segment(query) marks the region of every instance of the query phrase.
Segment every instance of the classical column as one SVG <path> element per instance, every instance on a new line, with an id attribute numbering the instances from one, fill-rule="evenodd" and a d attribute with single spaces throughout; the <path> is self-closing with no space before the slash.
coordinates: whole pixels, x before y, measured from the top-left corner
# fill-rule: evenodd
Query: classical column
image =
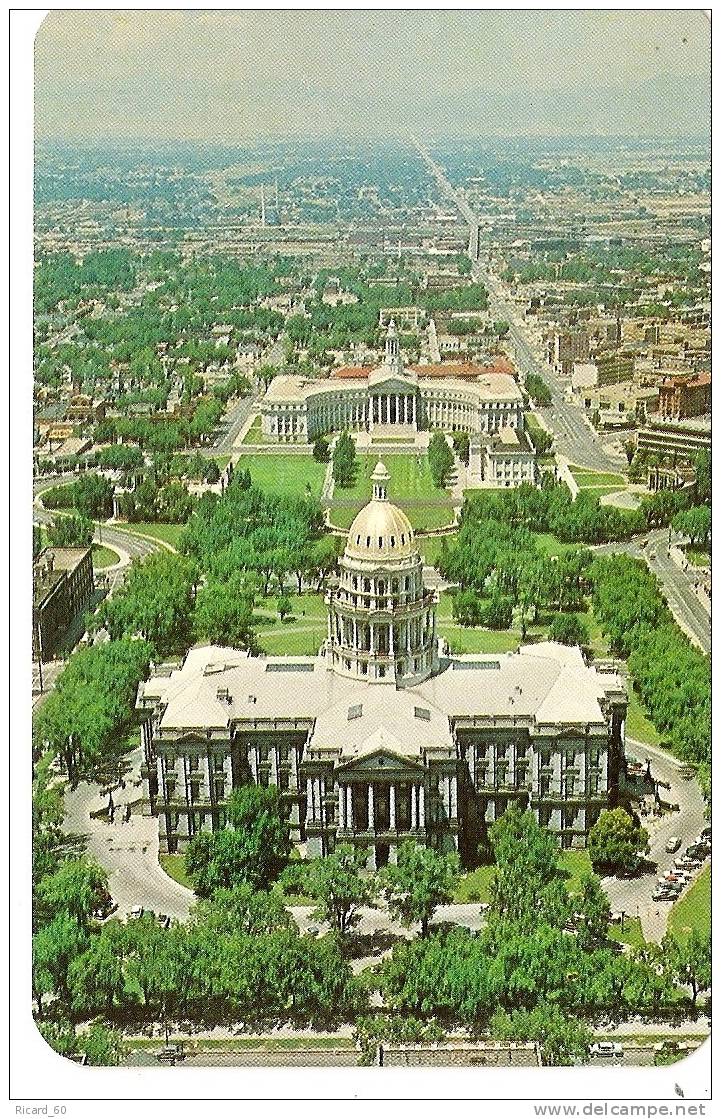
<path id="1" fill-rule="evenodd" d="M 449 780 L 449 798 L 450 812 L 449 814 L 451 819 L 456 819 L 457 813 L 457 779 L 455 775 L 452 775 Z"/>
<path id="2" fill-rule="evenodd" d="M 306 787 L 307 810 L 306 815 L 307 820 L 313 821 L 315 817 L 313 798 L 313 784 L 311 778 L 307 778 Z"/>
<path id="3" fill-rule="evenodd" d="M 370 647 L 369 651 L 374 654 L 375 650 L 375 625 L 371 621 L 370 626 L 370 641 L 369 643 Z"/>
<path id="4" fill-rule="evenodd" d="M 351 783 L 344 787 L 346 791 L 346 806 L 345 804 L 347 827 L 353 830 L 353 801 L 352 803 L 353 787 Z"/>
<path id="5" fill-rule="evenodd" d="M 419 827 L 424 829 L 425 825 L 425 786 L 422 782 L 419 786 L 418 813 L 419 817 Z"/>
<path id="6" fill-rule="evenodd" d="M 416 829 L 418 825 L 417 820 L 418 820 L 417 805 L 417 787 L 415 783 L 411 785 L 411 830 Z"/>
<path id="7" fill-rule="evenodd" d="M 395 830 L 396 826 L 396 788 L 394 783 L 391 783 L 389 791 L 389 822 L 390 830 Z"/>
<path id="8" fill-rule="evenodd" d="M 340 829 L 345 829 L 346 825 L 345 820 L 345 786 L 340 784 L 337 787 L 338 817 L 338 825 Z"/>
<path id="9" fill-rule="evenodd" d="M 368 789 L 368 831 L 374 831 L 374 797 L 373 784 L 369 782 Z"/>
<path id="10" fill-rule="evenodd" d="M 394 654 L 394 633 L 393 635 L 394 628 L 392 623 L 388 625 L 389 637 L 389 655 L 392 657 Z"/>

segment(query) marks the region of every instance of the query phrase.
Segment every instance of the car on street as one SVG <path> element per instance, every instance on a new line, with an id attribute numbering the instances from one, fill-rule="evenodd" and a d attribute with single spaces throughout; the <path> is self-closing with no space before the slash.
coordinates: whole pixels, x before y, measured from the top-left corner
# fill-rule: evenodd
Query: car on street
<path id="1" fill-rule="evenodd" d="M 129 916 L 134 919 L 137 919 L 143 916 L 145 912 L 144 907 L 137 905 L 132 907 L 129 913 Z"/>
<path id="2" fill-rule="evenodd" d="M 651 896 L 653 902 L 666 901 L 672 901 L 676 899 L 678 895 L 676 891 L 672 891 L 665 889 L 657 888 Z"/>
<path id="3" fill-rule="evenodd" d="M 589 1051 L 591 1057 L 622 1057 L 624 1052 L 621 1044 L 613 1041 L 599 1041 L 592 1044 Z"/>
<path id="4" fill-rule="evenodd" d="M 681 840 L 678 836 L 673 836 L 668 839 L 666 844 L 665 849 L 667 853 L 674 853 L 679 850 L 681 844 Z"/>

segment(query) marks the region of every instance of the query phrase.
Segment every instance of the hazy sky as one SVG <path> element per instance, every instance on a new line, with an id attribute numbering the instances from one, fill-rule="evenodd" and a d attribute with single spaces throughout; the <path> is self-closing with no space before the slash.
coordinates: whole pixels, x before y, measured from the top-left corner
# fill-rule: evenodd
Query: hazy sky
<path id="1" fill-rule="evenodd" d="M 77 10 L 51 12 L 35 38 L 37 139 L 182 139 L 232 143 L 257 138 L 399 135 L 413 129 L 425 135 L 602 134 L 702 134 L 709 128 L 710 36 L 708 20 L 699 11 L 471 12 L 407 11 L 290 12 Z"/>

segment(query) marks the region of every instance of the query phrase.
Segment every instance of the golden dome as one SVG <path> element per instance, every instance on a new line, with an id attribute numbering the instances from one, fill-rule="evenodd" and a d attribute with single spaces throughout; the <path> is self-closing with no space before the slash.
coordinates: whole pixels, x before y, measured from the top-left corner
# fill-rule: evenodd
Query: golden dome
<path id="1" fill-rule="evenodd" d="M 388 501 L 386 487 L 390 476 L 383 463 L 379 461 L 372 475 L 373 487 L 373 498 L 356 516 L 350 527 L 345 553 L 348 558 L 381 562 L 405 560 L 416 554 L 413 529 L 407 516 L 402 510 Z"/>

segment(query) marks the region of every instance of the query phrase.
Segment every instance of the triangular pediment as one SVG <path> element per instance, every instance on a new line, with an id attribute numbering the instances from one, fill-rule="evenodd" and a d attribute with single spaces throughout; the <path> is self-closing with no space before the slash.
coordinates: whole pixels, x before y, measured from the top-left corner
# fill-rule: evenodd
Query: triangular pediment
<path id="1" fill-rule="evenodd" d="M 414 391 L 417 387 L 417 374 L 400 374 L 396 371 L 381 367 L 371 372 L 369 376 L 369 386 L 371 390 L 388 394 L 394 393 L 405 394 Z"/>
<path id="2" fill-rule="evenodd" d="M 379 750 L 374 752 L 345 760 L 342 757 L 337 769 L 347 774 L 351 773 L 362 774 L 390 772 L 396 772 L 403 770 L 416 772 L 423 771 L 423 765 L 418 761 L 387 750 Z"/>

